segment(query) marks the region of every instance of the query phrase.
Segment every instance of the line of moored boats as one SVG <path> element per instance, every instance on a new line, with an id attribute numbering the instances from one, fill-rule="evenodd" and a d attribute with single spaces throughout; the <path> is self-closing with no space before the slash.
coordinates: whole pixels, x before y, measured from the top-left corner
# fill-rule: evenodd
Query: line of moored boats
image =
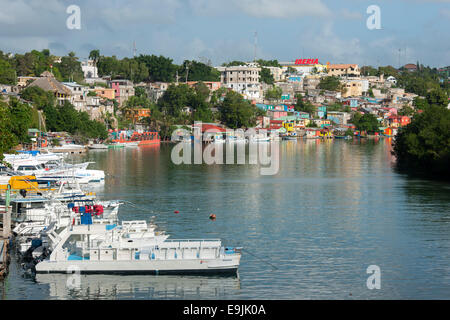
<path id="1" fill-rule="evenodd" d="M 139 220 L 123 221 L 119 220 L 119 209 L 125 202 L 118 200 L 99 200 L 94 192 L 88 192 L 91 188 L 105 183 L 105 175 L 103 171 L 86 169 L 92 163 L 70 164 L 66 162 L 63 154 L 36 152 L 24 152 L 17 155 L 5 155 L 4 162 L 9 164 L 0 166 L 0 187 L 4 194 L 7 183 L 13 187 L 10 202 L 12 208 L 11 219 L 13 223 L 14 245 L 24 268 L 36 273 L 63 273 L 74 272 L 100 274 L 207 274 L 235 275 L 240 264 L 241 248 L 231 247 L 223 247 L 220 239 L 197 239 L 173 240 L 152 221 Z"/>

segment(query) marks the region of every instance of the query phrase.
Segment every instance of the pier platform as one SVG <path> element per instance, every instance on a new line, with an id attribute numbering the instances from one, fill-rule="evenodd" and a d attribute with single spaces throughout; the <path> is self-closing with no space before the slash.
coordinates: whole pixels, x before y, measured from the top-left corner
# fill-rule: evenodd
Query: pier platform
<path id="1" fill-rule="evenodd" d="M 56 153 L 60 153 L 77 154 L 82 154 L 87 152 L 87 148 L 63 148 L 65 149 L 60 148 L 56 148 L 54 149 L 50 149 L 51 152 Z"/>
<path id="2" fill-rule="evenodd" d="M 4 279 L 8 273 L 8 268 L 10 260 L 9 251 L 9 242 L 11 234 L 11 215 L 10 206 L 8 213 L 5 206 L 0 206 L 0 280 Z"/>

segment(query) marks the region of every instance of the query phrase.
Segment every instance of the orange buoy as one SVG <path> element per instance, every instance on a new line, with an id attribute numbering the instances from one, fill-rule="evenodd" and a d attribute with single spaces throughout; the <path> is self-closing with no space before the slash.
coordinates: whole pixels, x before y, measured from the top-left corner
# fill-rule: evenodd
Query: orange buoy
<path id="1" fill-rule="evenodd" d="M 208 217 L 212 220 L 215 220 L 216 219 L 216 215 L 214 214 L 212 214 Z"/>

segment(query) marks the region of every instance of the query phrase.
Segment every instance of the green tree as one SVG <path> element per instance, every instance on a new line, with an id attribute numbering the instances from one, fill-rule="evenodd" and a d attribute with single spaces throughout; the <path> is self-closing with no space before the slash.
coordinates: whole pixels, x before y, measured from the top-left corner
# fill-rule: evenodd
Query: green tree
<path id="1" fill-rule="evenodd" d="M 120 73 L 120 63 L 118 59 L 114 55 L 110 57 L 100 56 L 97 64 L 99 76 L 111 76 L 112 78 L 116 78 Z"/>
<path id="2" fill-rule="evenodd" d="M 182 80 L 186 80 L 186 75 L 188 76 L 187 79 L 189 81 L 220 81 L 220 72 L 216 69 L 203 63 L 194 60 L 190 61 L 189 60 L 185 60 L 178 70 L 178 74 Z"/>
<path id="3" fill-rule="evenodd" d="M 281 67 L 281 66 L 278 62 L 278 60 L 267 60 L 259 59 L 255 61 L 262 67 L 265 66 L 277 67 Z"/>
<path id="4" fill-rule="evenodd" d="M 0 84 L 8 84 L 12 85 L 16 84 L 17 80 L 16 77 L 16 73 L 14 69 L 8 61 L 1 59 L 0 60 Z"/>
<path id="5" fill-rule="evenodd" d="M 220 120 L 227 126 L 234 129 L 246 127 L 246 128 L 254 126 L 256 122 L 256 118 L 259 114 L 257 108 L 246 100 L 245 101 L 240 94 L 233 91 L 229 91 L 226 96 L 224 100 L 219 107 L 220 116 Z"/>
<path id="6" fill-rule="evenodd" d="M 392 76 L 396 78 L 398 78 L 399 74 L 396 68 L 395 68 L 391 66 L 387 66 L 381 67 L 381 65 L 378 69 L 377 77 L 378 76 L 383 75 L 386 77 Z"/>
<path id="7" fill-rule="evenodd" d="M 414 109 L 408 105 L 406 104 L 404 105 L 403 105 L 401 109 L 398 111 L 398 115 L 405 116 L 412 116 L 414 113 Z"/>
<path id="8" fill-rule="evenodd" d="M 397 166 L 401 169 L 412 171 L 426 172 L 430 174 L 438 176 L 441 178 L 450 179 L 450 168 L 448 164 L 450 163 L 450 110 L 437 105 L 431 105 L 422 113 L 416 115 L 410 124 L 400 129 L 396 137 L 394 144 L 394 150 L 397 160 Z"/>
<path id="9" fill-rule="evenodd" d="M 46 106 L 54 106 L 56 102 L 56 99 L 52 92 L 46 91 L 36 86 L 30 86 L 22 90 L 20 94 L 22 99 L 32 102 L 39 110 L 43 109 Z"/>
<path id="10" fill-rule="evenodd" d="M 165 114 L 176 118 L 180 116 L 183 108 L 187 106 L 193 92 L 192 88 L 185 84 L 176 85 L 172 84 L 168 88 L 164 93 L 162 97 L 159 99 L 158 104 L 159 110 Z"/>
<path id="11" fill-rule="evenodd" d="M 274 79 L 272 74 L 270 71 L 270 69 L 262 67 L 261 69 L 260 76 L 260 82 L 273 85 L 274 83 Z"/>
<path id="12" fill-rule="evenodd" d="M 443 107 L 447 107 L 449 103 L 448 100 L 448 96 L 446 92 L 444 90 L 440 89 L 436 89 L 429 91 L 426 95 L 426 99 L 429 105 L 435 105 Z"/>
<path id="13" fill-rule="evenodd" d="M 246 62 L 241 61 L 237 61 L 235 60 L 227 63 L 223 63 L 222 66 L 226 67 L 237 66 L 242 66 L 246 65 Z"/>
<path id="14" fill-rule="evenodd" d="M 322 89 L 330 91 L 338 91 L 340 87 L 340 80 L 338 77 L 334 76 L 329 76 L 321 79 L 318 86 L 321 90 Z"/>
<path id="15" fill-rule="evenodd" d="M 0 115 L 1 113 L 0 120 L 0 162 L 4 158 L 4 154 L 10 151 L 17 143 L 17 139 L 12 132 L 12 122 L 10 118 L 9 107 L 7 103 L 3 101 L 0 96 Z"/>
<path id="16" fill-rule="evenodd" d="M 99 61 L 100 55 L 100 50 L 92 50 L 89 55 L 89 59 L 90 59 L 94 61 L 94 65 L 97 66 L 97 62 Z"/>
<path id="17" fill-rule="evenodd" d="M 173 82 L 175 79 L 175 74 L 177 69 L 176 65 L 172 63 L 172 59 L 163 56 L 147 55 L 141 55 L 136 58 L 138 62 L 143 63 L 146 67 L 149 73 L 149 81 Z"/>
<path id="18" fill-rule="evenodd" d="M 371 114 L 368 113 L 361 116 L 359 112 L 355 113 L 352 119 L 352 123 L 355 125 L 357 130 L 372 133 L 378 132 L 379 130 L 379 126 L 380 124 L 375 115 Z"/>
<path id="19" fill-rule="evenodd" d="M 280 87 L 276 86 L 272 86 L 272 88 L 270 88 L 266 91 L 265 96 L 266 99 L 271 100 L 280 100 L 282 96 L 282 90 Z"/>
<path id="20" fill-rule="evenodd" d="M 365 76 L 374 76 L 378 75 L 378 70 L 374 68 L 371 66 L 364 66 L 359 70 L 361 70 L 361 74 Z"/>
<path id="21" fill-rule="evenodd" d="M 40 52 L 36 50 L 33 50 L 22 55 L 20 54 L 16 54 L 13 59 L 13 64 L 16 70 L 18 75 L 25 76 L 38 76 L 45 71 L 49 71 L 51 69 L 50 66 L 52 63 L 52 57 L 48 49 L 45 49 Z"/>
<path id="22" fill-rule="evenodd" d="M 306 102 L 303 101 L 303 97 L 302 94 L 298 93 L 296 96 L 297 101 L 294 107 L 294 108 L 296 111 L 305 112 L 309 114 L 312 118 L 314 116 L 316 111 L 316 107 L 308 101 Z"/>
<path id="23" fill-rule="evenodd" d="M 20 102 L 16 98 L 11 98 L 9 104 L 10 111 L 9 112 L 9 118 L 12 124 L 11 132 L 15 135 L 17 142 L 22 143 L 27 143 L 30 141 L 28 135 L 28 129 L 32 127 L 33 121 L 32 107 L 24 103 Z"/>
<path id="24" fill-rule="evenodd" d="M 61 58 L 61 63 L 57 64 L 58 69 L 61 73 L 63 81 L 74 81 L 80 83 L 84 80 L 84 74 L 81 68 L 81 64 L 76 56 L 74 52 L 70 52 L 68 55 Z"/>

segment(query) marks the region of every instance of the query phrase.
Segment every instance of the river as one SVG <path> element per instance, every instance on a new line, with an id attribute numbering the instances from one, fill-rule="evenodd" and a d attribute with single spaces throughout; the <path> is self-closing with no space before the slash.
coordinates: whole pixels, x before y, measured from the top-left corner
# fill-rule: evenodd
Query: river
<path id="1" fill-rule="evenodd" d="M 174 276 L 82 276 L 80 286 L 74 289 L 67 286 L 67 275 L 32 277 L 23 273 L 13 258 L 8 278 L 0 286 L 2 299 L 370 299 L 450 299 L 450 187 L 448 183 L 411 178 L 394 170 L 390 139 L 355 140 L 349 141 L 281 141 L 280 146 L 280 168 L 276 175 L 261 175 L 259 165 L 174 165 L 171 160 L 172 145 L 163 144 L 159 147 L 128 148 L 115 150 L 93 151 L 81 156 L 72 156 L 73 162 L 94 161 L 92 168 L 106 170 L 106 185 L 94 190 L 100 198 L 130 201 L 121 208 L 119 218 L 124 219 L 152 219 L 173 238 L 220 238 L 225 245 L 245 247 L 237 278 Z M 380 289 L 369 289 L 367 267 L 377 265 L 380 271 Z M 214 222 L 209 219 L 211 212 L 218 216 Z"/>

